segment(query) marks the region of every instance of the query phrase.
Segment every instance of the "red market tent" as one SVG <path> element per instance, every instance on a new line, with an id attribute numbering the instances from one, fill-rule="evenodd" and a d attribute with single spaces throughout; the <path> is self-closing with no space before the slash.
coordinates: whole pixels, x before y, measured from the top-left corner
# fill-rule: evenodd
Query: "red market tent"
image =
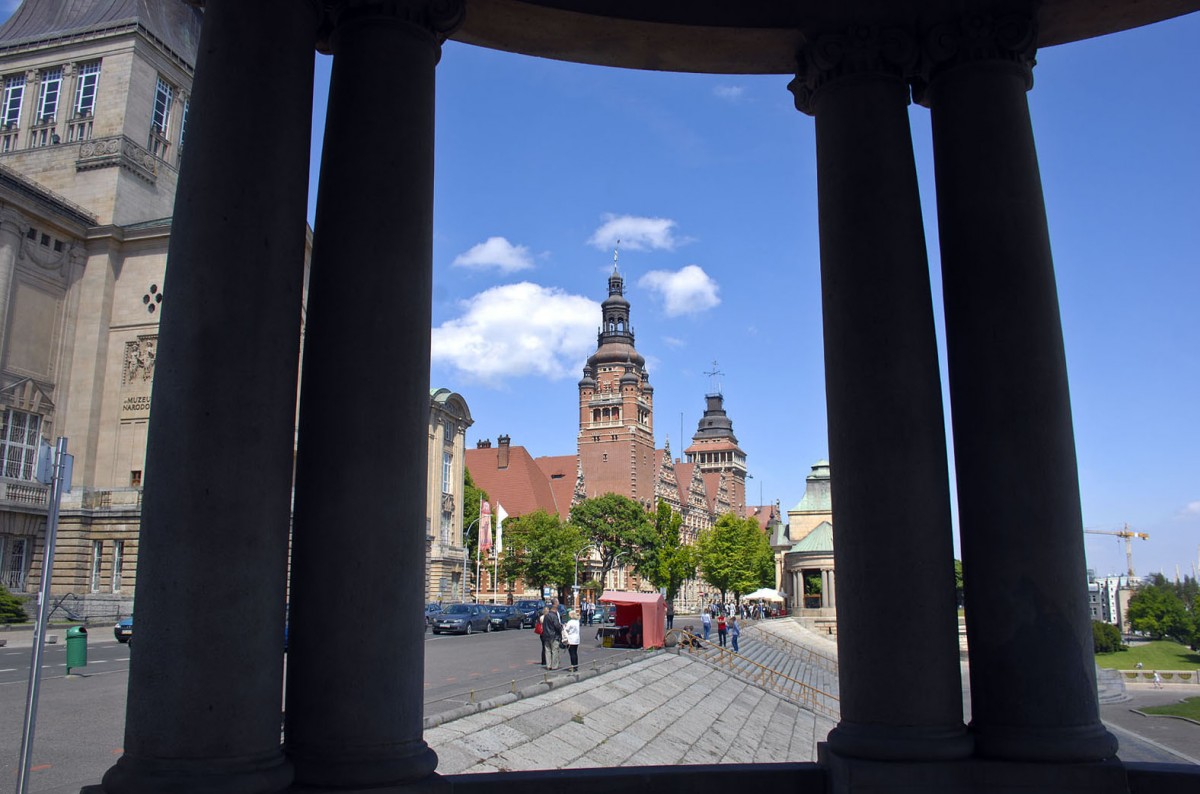
<path id="1" fill-rule="evenodd" d="M 639 618 L 642 623 L 643 648 L 663 647 L 666 617 L 666 607 L 664 598 L 659 593 L 650 593 L 615 591 L 606 591 L 599 597 L 601 602 L 615 604 L 615 625 L 620 626 L 630 626 Z"/>

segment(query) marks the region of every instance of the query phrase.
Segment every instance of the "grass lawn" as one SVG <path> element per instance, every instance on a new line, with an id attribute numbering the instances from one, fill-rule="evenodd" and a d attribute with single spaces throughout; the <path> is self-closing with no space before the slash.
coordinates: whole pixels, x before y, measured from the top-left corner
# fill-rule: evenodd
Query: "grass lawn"
<path id="1" fill-rule="evenodd" d="M 1200 721 L 1200 697 L 1189 697 L 1180 703 L 1151 707 L 1143 707 L 1140 711 L 1150 714 L 1178 716 Z"/>
<path id="2" fill-rule="evenodd" d="M 1095 657 L 1099 667 L 1126 670 L 1135 669 L 1138 662 L 1142 663 L 1144 670 L 1189 670 L 1200 667 L 1200 653 L 1193 652 L 1187 646 L 1169 641 L 1154 641 L 1149 643 L 1132 647 L 1127 650 L 1114 653 L 1096 654 Z"/>

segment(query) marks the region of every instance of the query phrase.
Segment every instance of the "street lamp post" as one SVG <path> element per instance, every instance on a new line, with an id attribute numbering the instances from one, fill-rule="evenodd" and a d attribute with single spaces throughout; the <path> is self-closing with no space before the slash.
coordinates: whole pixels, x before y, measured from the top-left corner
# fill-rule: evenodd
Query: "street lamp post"
<path id="1" fill-rule="evenodd" d="M 597 548 L 594 545 L 590 544 L 577 551 L 574 556 L 575 566 L 573 593 L 573 602 L 572 606 L 578 608 L 579 599 L 579 556 L 585 551 L 589 549 L 595 550 Z"/>
<path id="2" fill-rule="evenodd" d="M 467 543 L 471 529 L 475 527 L 480 519 L 476 518 L 463 531 L 463 559 L 462 576 L 460 584 L 461 600 L 466 602 L 466 596 L 465 592 L 467 579 L 468 548 Z"/>

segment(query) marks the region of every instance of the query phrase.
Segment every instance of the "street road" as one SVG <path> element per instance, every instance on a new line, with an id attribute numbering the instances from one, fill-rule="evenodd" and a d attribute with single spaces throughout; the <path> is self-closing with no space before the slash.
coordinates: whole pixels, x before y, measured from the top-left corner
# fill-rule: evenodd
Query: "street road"
<path id="1" fill-rule="evenodd" d="M 45 646 L 30 791 L 45 794 L 77 794 L 81 783 L 95 783 L 122 752 L 127 676 L 131 646 L 116 643 L 109 628 L 96 626 L 88 636 L 88 666 L 66 677 L 64 632 L 59 631 L 59 643 Z M 480 701 L 510 690 L 515 679 L 517 689 L 539 682 L 545 673 L 540 666 L 540 639 L 531 629 L 472 634 L 469 636 L 424 634 L 425 668 L 425 714 L 453 709 L 475 698 Z M 30 647 L 12 647 L 0 647 L 0 792 L 11 791 L 15 784 L 29 672 Z M 595 647 L 595 628 L 582 627 L 581 664 L 624 651 Z M 567 652 L 562 651 L 562 665 L 568 664 Z"/>

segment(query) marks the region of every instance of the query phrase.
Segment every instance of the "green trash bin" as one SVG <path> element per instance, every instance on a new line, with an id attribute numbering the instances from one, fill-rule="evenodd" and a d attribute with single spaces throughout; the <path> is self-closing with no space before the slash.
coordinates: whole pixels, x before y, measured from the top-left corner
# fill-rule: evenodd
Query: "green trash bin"
<path id="1" fill-rule="evenodd" d="M 67 674 L 70 674 L 72 668 L 83 667 L 87 665 L 87 628 L 82 626 L 69 628 L 66 634 L 66 662 Z"/>

